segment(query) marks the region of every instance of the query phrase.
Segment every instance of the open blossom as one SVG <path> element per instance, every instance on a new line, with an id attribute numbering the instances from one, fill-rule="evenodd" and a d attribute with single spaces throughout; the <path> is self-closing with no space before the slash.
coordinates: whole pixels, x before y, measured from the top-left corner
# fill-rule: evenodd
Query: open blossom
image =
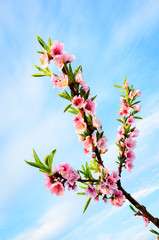
<path id="1" fill-rule="evenodd" d="M 134 137 L 138 137 L 139 133 L 139 130 L 135 128 L 133 131 L 133 132 L 130 133 L 129 137 L 133 138 Z"/>
<path id="2" fill-rule="evenodd" d="M 56 88 L 58 85 L 58 81 L 60 81 L 56 78 L 58 77 L 53 76 L 55 75 L 51 73 L 51 80 L 53 83 L 53 88 Z"/>
<path id="3" fill-rule="evenodd" d="M 132 116 L 131 116 L 127 119 L 126 123 L 130 125 L 134 123 L 135 122 L 135 118 Z"/>
<path id="4" fill-rule="evenodd" d="M 121 97 L 120 96 L 120 101 L 122 105 L 127 105 L 126 100 L 125 98 Z"/>
<path id="5" fill-rule="evenodd" d="M 120 125 L 122 126 L 118 126 L 118 130 L 117 128 L 118 134 L 122 135 L 124 132 L 124 126 Z"/>
<path id="6" fill-rule="evenodd" d="M 87 136 L 83 143 L 84 150 L 85 149 L 89 150 L 87 151 L 92 151 L 92 145 L 93 141 L 91 137 L 89 136 Z"/>
<path id="7" fill-rule="evenodd" d="M 82 117 L 81 113 L 78 113 L 75 118 L 73 118 L 74 123 L 77 123 L 79 121 L 84 121 Z"/>
<path id="8" fill-rule="evenodd" d="M 120 178 L 119 173 L 117 171 L 113 170 L 111 174 L 111 176 L 115 179 L 116 179 L 117 182 Z"/>
<path id="9" fill-rule="evenodd" d="M 150 221 L 149 219 L 143 216 L 142 215 L 142 219 L 143 219 L 145 223 L 145 227 L 147 227 Z"/>
<path id="10" fill-rule="evenodd" d="M 132 99 L 136 96 L 139 97 L 141 94 L 140 90 L 135 90 L 133 93 L 132 90 L 129 94 L 129 98 Z"/>
<path id="11" fill-rule="evenodd" d="M 56 39 L 56 41 L 54 41 L 52 46 L 50 48 L 51 56 L 52 54 L 53 58 L 57 56 L 62 55 L 63 51 L 64 45 L 63 43 L 59 43 Z"/>
<path id="12" fill-rule="evenodd" d="M 63 164 L 59 164 L 59 171 L 62 176 L 63 177 L 67 179 L 69 175 L 70 165 L 67 163 Z"/>
<path id="13" fill-rule="evenodd" d="M 45 181 L 44 186 L 48 187 L 46 188 L 49 189 L 52 184 L 50 176 L 46 173 L 44 173 L 45 177 Z"/>
<path id="14" fill-rule="evenodd" d="M 85 154 L 89 157 L 90 157 L 90 154 L 88 149 L 86 148 L 83 149 Z"/>
<path id="15" fill-rule="evenodd" d="M 134 166 L 132 162 L 132 161 L 127 160 L 125 164 L 125 168 L 130 172 L 131 172 L 131 170 Z"/>
<path id="16" fill-rule="evenodd" d="M 67 182 L 68 182 L 72 187 L 79 178 L 80 177 L 78 173 L 77 174 L 73 168 L 70 168 L 68 172 Z"/>
<path id="17" fill-rule="evenodd" d="M 106 182 L 109 188 L 110 187 L 112 189 L 117 189 L 117 186 L 116 181 L 117 181 L 114 177 L 110 175 L 107 179 Z"/>
<path id="18" fill-rule="evenodd" d="M 46 50 L 44 50 L 44 54 L 41 55 L 40 58 L 42 62 L 42 67 L 45 68 L 47 67 L 50 61 Z"/>
<path id="19" fill-rule="evenodd" d="M 125 153 L 125 155 L 128 161 L 134 161 L 135 157 L 135 156 L 134 152 L 130 149 Z"/>
<path id="20" fill-rule="evenodd" d="M 87 127 L 86 123 L 82 120 L 81 120 L 77 122 L 76 122 L 74 126 L 76 130 L 75 129 L 75 133 L 80 134 L 85 132 L 87 128 Z"/>
<path id="21" fill-rule="evenodd" d="M 122 206 L 125 201 L 125 197 L 122 192 L 121 190 L 115 190 L 112 198 L 111 199 L 111 204 L 117 207 L 118 207 Z"/>
<path id="22" fill-rule="evenodd" d="M 120 142 L 122 138 L 122 135 L 118 134 L 117 135 L 115 139 L 116 142 Z"/>
<path id="23" fill-rule="evenodd" d="M 73 106 L 74 106 L 78 108 L 82 108 L 84 104 L 84 98 L 78 97 L 79 96 L 74 96 L 73 100 L 72 101 Z"/>
<path id="24" fill-rule="evenodd" d="M 108 141 L 105 135 L 103 135 L 102 138 L 99 139 L 97 143 L 98 148 L 101 150 L 106 149 L 107 148 L 106 143 Z"/>
<path id="25" fill-rule="evenodd" d="M 54 58 L 54 64 L 58 66 L 59 66 L 59 70 L 62 70 L 63 66 L 64 68 L 64 63 L 70 63 L 76 60 L 75 56 L 74 55 L 70 55 L 66 52 L 63 52 L 62 55 L 58 55 L 55 57 Z"/>
<path id="26" fill-rule="evenodd" d="M 84 110 L 85 112 L 91 115 L 94 115 L 95 113 L 95 111 L 96 103 L 94 102 L 89 98 L 85 101 Z"/>
<path id="27" fill-rule="evenodd" d="M 129 83 L 127 80 L 123 86 L 124 90 L 125 89 L 128 87 Z"/>
<path id="28" fill-rule="evenodd" d="M 136 141 L 131 138 L 127 138 L 125 142 L 126 142 L 126 144 L 127 148 L 134 149 L 136 146 Z"/>
<path id="29" fill-rule="evenodd" d="M 97 194 L 97 189 L 98 191 L 97 187 L 96 187 L 92 185 L 90 183 L 85 191 L 86 195 L 90 197 L 95 197 L 99 194 Z"/>
<path id="30" fill-rule="evenodd" d="M 88 92 L 89 88 L 88 86 L 83 86 L 82 90 L 83 90 L 85 94 Z M 89 94 L 90 96 L 90 93 Z"/>
<path id="31" fill-rule="evenodd" d="M 81 70 L 79 70 L 76 76 L 75 81 L 83 86 L 87 86 L 87 84 L 83 79 L 82 73 Z"/>
<path id="32" fill-rule="evenodd" d="M 60 90 L 65 89 L 68 85 L 68 76 L 66 75 L 64 76 L 60 74 L 59 76 L 58 74 L 58 78 L 60 79 L 57 84 L 57 85 Z"/>
<path id="33" fill-rule="evenodd" d="M 101 132 L 101 128 L 102 124 L 99 120 L 97 116 L 93 116 L 93 120 L 92 123 L 93 127 L 95 127 L 100 134 Z"/>
<path id="34" fill-rule="evenodd" d="M 137 111 L 138 112 L 140 112 L 141 105 L 136 105 L 132 107 L 134 108 L 133 109 Z"/>
<path id="35" fill-rule="evenodd" d="M 51 189 L 49 189 L 51 194 L 57 194 L 55 195 L 60 196 L 64 194 L 65 189 L 62 183 L 60 182 L 56 182 L 52 184 L 50 188 Z"/>
<path id="36" fill-rule="evenodd" d="M 127 107 L 125 104 L 124 107 L 123 105 L 119 112 L 119 114 L 121 117 L 125 116 L 129 116 L 131 112 L 131 107 Z"/>

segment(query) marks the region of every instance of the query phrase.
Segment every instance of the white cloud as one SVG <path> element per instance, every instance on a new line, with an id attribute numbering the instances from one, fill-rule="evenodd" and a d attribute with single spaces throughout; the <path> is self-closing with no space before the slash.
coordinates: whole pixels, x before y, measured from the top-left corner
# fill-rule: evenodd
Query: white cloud
<path id="1" fill-rule="evenodd" d="M 74 211 L 76 210 L 76 204 L 80 204 L 80 202 L 71 200 L 65 199 L 65 202 L 61 201 L 57 204 L 52 207 L 51 206 L 45 214 L 34 224 L 34 227 L 32 227 L 15 237 L 10 240 L 47 240 L 45 239 L 50 240 L 55 239 L 55 237 L 59 235 L 74 223 L 78 216 L 78 212 Z"/>
<path id="2" fill-rule="evenodd" d="M 135 199 L 138 199 L 143 198 L 149 195 L 155 191 L 159 189 L 159 184 L 156 184 L 158 185 L 147 187 L 149 188 L 142 189 L 132 195 Z"/>

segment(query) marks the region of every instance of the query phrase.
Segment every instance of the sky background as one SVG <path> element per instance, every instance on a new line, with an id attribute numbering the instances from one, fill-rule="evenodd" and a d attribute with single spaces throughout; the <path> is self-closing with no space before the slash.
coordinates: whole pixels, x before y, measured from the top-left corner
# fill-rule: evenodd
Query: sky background
<path id="1" fill-rule="evenodd" d="M 128 81 L 141 91 L 142 109 L 140 115 L 144 120 L 138 120 L 136 125 L 140 132 L 137 142 L 135 166 L 131 173 L 123 170 L 122 183 L 124 188 L 136 197 L 139 202 L 146 205 L 151 214 L 159 217 L 159 152 L 158 145 L 159 121 L 159 1 L 153 0 L 136 0 L 132 1 L 112 0 L 101 1 L 81 0 L 52 0 L 48 1 L 36 0 L 20 1 L 2 0 L 0 10 L 0 36 L 1 56 L 0 107 L 1 111 L 0 126 L 0 159 L 1 163 L 0 174 L 0 240 L 81 240 L 85 239 L 92 240 L 152 240 L 156 238 L 148 230 L 152 227 L 151 223 L 146 229 L 143 220 L 139 217 L 133 217 L 133 212 L 129 209 L 127 201 L 119 210 L 108 203 L 92 201 L 85 214 L 81 214 L 86 201 L 86 196 L 78 196 L 73 192 L 67 192 L 64 196 L 58 197 L 47 192 L 44 186 L 44 178 L 43 174 L 26 164 L 23 160 L 33 161 L 32 149 L 34 148 L 42 160 L 47 155 L 56 148 L 57 152 L 54 158 L 54 164 L 69 162 L 76 170 L 89 159 L 83 153 L 82 144 L 79 144 L 73 129 L 72 114 L 62 112 L 67 103 L 57 96 L 57 90 L 53 89 L 49 78 L 33 78 L 29 76 L 36 71 L 32 64 L 40 65 L 39 56 L 35 51 L 42 50 L 36 39 L 36 34 L 46 41 L 50 36 L 52 41 L 57 40 L 65 44 L 65 50 L 74 55 L 78 58 L 73 64 L 74 69 L 82 63 L 84 78 L 91 88 L 92 97 L 97 93 L 97 114 L 102 122 L 108 141 L 109 152 L 104 155 L 104 162 L 108 167 L 117 169 L 116 162 L 116 148 L 114 142 L 117 132 L 118 122 L 116 121 L 120 94 L 119 89 L 113 87 L 113 84 L 122 84 L 124 75 L 126 75 Z M 52 71 L 58 72 L 57 66 L 52 66 Z"/>

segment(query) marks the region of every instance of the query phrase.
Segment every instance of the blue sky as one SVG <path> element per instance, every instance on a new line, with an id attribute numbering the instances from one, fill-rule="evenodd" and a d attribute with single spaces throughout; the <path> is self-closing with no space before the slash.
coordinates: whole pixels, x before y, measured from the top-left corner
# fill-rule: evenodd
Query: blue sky
<path id="1" fill-rule="evenodd" d="M 77 60 L 72 64 L 74 68 L 80 64 L 83 66 L 84 78 L 90 86 L 92 95 L 97 94 L 97 114 L 103 123 L 104 130 L 109 140 L 108 144 L 109 150 L 104 157 L 105 164 L 112 168 L 116 168 L 116 148 L 113 142 L 116 136 L 118 123 L 116 122 L 119 99 L 119 90 L 114 88 L 112 84 L 121 84 L 125 74 L 128 81 L 141 90 L 142 107 L 141 116 L 145 119 L 138 121 L 137 126 L 141 133 L 137 141 L 135 167 L 131 174 L 123 170 L 122 183 L 126 190 L 134 195 L 141 203 L 146 205 L 149 211 L 157 217 L 159 213 L 158 209 L 159 189 L 159 167 L 158 163 L 159 155 L 158 143 L 159 125 L 159 73 L 158 69 L 159 57 L 159 2 L 154 0 L 124 1 L 101 1 L 82 0 L 78 1 L 69 0 L 31 1 L 6 0 L 1 2 L 0 15 L 1 77 L 0 86 L 1 90 L 0 99 L 1 114 L 0 125 L 0 152 L 1 162 L 0 187 L 1 191 L 0 204 L 0 240 L 69 240 L 73 239 L 110 240 L 150 240 L 156 238 L 148 231 L 153 225 L 146 228 L 140 218 L 135 218 L 129 208 L 127 202 L 122 208 L 117 209 L 109 204 L 92 202 L 86 213 L 82 214 L 86 198 L 70 192 L 61 197 L 57 197 L 47 192 L 44 186 L 44 178 L 41 173 L 25 164 L 24 160 L 33 161 L 32 148 L 34 148 L 42 159 L 56 147 L 57 153 L 54 159 L 56 166 L 61 162 L 68 162 L 77 170 L 87 159 L 82 151 L 82 145 L 78 143 L 72 124 L 72 116 L 67 113 L 62 114 L 66 103 L 57 96 L 57 90 L 52 89 L 50 78 L 41 78 L 37 79 L 30 76 L 35 71 L 33 64 L 40 65 L 39 56 L 36 52 L 40 47 L 36 39 L 36 33 L 45 40 L 49 38 L 65 43 L 65 49 L 76 56 Z M 52 70 L 58 72 L 57 68 L 53 65 Z"/>

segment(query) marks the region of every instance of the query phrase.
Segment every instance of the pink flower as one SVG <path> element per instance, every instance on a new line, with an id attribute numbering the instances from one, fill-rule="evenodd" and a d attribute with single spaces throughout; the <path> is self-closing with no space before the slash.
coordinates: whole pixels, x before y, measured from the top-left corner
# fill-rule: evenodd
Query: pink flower
<path id="1" fill-rule="evenodd" d="M 63 43 L 59 43 L 56 39 L 56 42 L 55 40 L 53 44 L 50 48 L 51 54 L 53 57 L 53 58 L 57 56 L 62 55 L 63 51 L 64 45 Z"/>
<path id="2" fill-rule="evenodd" d="M 135 90 L 134 93 L 136 96 L 136 93 L 138 98 L 141 94 L 141 91 L 139 90 Z"/>
<path id="3" fill-rule="evenodd" d="M 120 101 L 122 105 L 128 105 L 126 103 L 126 99 L 122 97 L 120 97 Z"/>
<path id="4" fill-rule="evenodd" d="M 131 149 L 129 150 L 125 153 L 125 155 L 128 161 L 132 161 L 130 162 L 134 161 L 135 157 L 135 154 L 134 153 Z"/>
<path id="5" fill-rule="evenodd" d="M 139 130 L 135 128 L 133 132 L 130 133 L 129 137 L 133 138 L 134 137 L 138 137 L 139 133 Z"/>
<path id="6" fill-rule="evenodd" d="M 64 64 L 64 63 L 68 63 L 72 62 L 76 59 L 74 55 L 70 55 L 66 52 L 63 52 L 62 55 L 58 55 L 55 57 L 54 58 L 55 62 L 54 60 L 54 64 L 59 66 L 59 70 L 61 70 L 63 68 Z"/>
<path id="7" fill-rule="evenodd" d="M 79 70 L 76 76 L 75 81 L 83 86 L 87 86 L 87 84 L 83 79 L 81 70 Z"/>
<path id="8" fill-rule="evenodd" d="M 98 146 L 97 145 L 96 133 L 92 133 L 92 142 L 94 146 Z"/>
<path id="9" fill-rule="evenodd" d="M 101 132 L 101 128 L 102 124 L 99 120 L 97 116 L 93 116 L 93 122 L 92 123 L 93 127 L 95 127 L 100 134 Z"/>
<path id="10" fill-rule="evenodd" d="M 84 110 L 85 112 L 91 115 L 94 115 L 95 113 L 95 111 L 96 103 L 94 102 L 89 98 L 85 101 Z"/>
<path id="11" fill-rule="evenodd" d="M 131 116 L 127 119 L 126 123 L 130 125 L 135 122 L 135 118 L 132 116 Z"/>
<path id="12" fill-rule="evenodd" d="M 122 206 L 125 201 L 125 197 L 122 192 L 121 190 L 115 190 L 112 198 L 111 199 L 111 204 L 117 207 L 118 207 Z"/>
<path id="13" fill-rule="evenodd" d="M 52 184 L 50 188 L 50 193 L 53 194 L 57 194 L 55 195 L 59 196 L 63 195 L 65 190 L 63 184 L 60 182 L 56 182 Z"/>
<path id="14" fill-rule="evenodd" d="M 85 137 L 84 137 L 80 135 L 78 137 L 78 142 L 81 142 L 85 140 Z"/>
<path id="15" fill-rule="evenodd" d="M 131 91 L 129 95 L 129 98 L 132 99 L 136 96 L 138 97 L 142 94 L 141 93 L 139 90 L 135 90 L 134 92 Z"/>
<path id="16" fill-rule="evenodd" d="M 89 135 L 88 137 L 87 135 L 86 140 L 84 140 L 83 145 L 84 149 L 87 149 L 88 151 L 92 151 L 92 144 L 93 142 L 91 137 Z"/>
<path id="17" fill-rule="evenodd" d="M 125 104 L 124 107 L 123 105 L 119 112 L 119 114 L 121 117 L 125 116 L 129 116 L 131 112 L 131 107 L 127 107 Z"/>
<path id="18" fill-rule="evenodd" d="M 124 132 L 124 126 L 120 125 L 122 126 L 118 126 L 118 130 L 117 128 L 118 131 L 118 134 L 122 135 Z"/>
<path id="19" fill-rule="evenodd" d="M 100 165 L 99 170 L 100 168 L 100 173 L 99 174 L 102 178 L 103 176 L 103 174 L 102 173 L 104 169 L 104 178 L 106 179 L 108 176 L 108 174 L 110 170 L 108 167 L 105 167 L 105 168 Z"/>
<path id="20" fill-rule="evenodd" d="M 76 130 L 75 133 L 80 134 L 85 132 L 87 128 L 87 127 L 86 123 L 82 120 L 81 120 L 77 122 L 76 122 L 74 126 Z"/>
<path id="21" fill-rule="evenodd" d="M 130 172 L 131 172 L 131 170 L 134 166 L 132 162 L 132 161 L 127 160 L 125 164 L 125 168 Z"/>
<path id="22" fill-rule="evenodd" d="M 41 55 L 40 58 L 42 62 L 42 67 L 45 68 L 47 67 L 50 62 L 48 55 L 46 50 L 44 50 L 44 54 Z"/>
<path id="23" fill-rule="evenodd" d="M 137 111 L 138 112 L 140 112 L 141 105 L 136 105 L 132 107 L 134 108 L 133 109 Z"/>
<path id="24" fill-rule="evenodd" d="M 45 177 L 45 181 L 44 186 L 48 187 L 47 188 L 47 191 L 49 189 L 52 184 L 51 179 L 51 177 L 46 173 L 44 173 Z"/>
<path id="25" fill-rule="evenodd" d="M 84 86 L 82 89 L 86 95 L 87 91 L 88 93 L 89 87 L 88 86 Z M 90 93 L 89 94 L 90 96 Z"/>
<path id="26" fill-rule="evenodd" d="M 129 83 L 127 80 L 123 86 L 124 90 L 125 89 L 128 87 Z"/>
<path id="27" fill-rule="evenodd" d="M 131 91 L 129 94 L 129 99 L 133 99 L 134 97 L 134 93 Z"/>
<path id="28" fill-rule="evenodd" d="M 102 194 L 111 194 L 109 195 L 113 194 L 113 191 L 110 187 L 109 189 L 109 185 L 108 187 L 105 182 L 102 180 L 101 181 L 101 182 L 99 186 L 99 189 Z"/>
<path id="29" fill-rule="evenodd" d="M 125 142 L 126 142 L 126 146 L 131 149 L 134 149 L 136 146 L 136 141 L 131 138 L 127 138 Z"/>
<path id="30" fill-rule="evenodd" d="M 77 123 L 79 121 L 84 121 L 82 117 L 81 113 L 78 113 L 74 119 L 73 118 L 74 123 Z"/>
<path id="31" fill-rule="evenodd" d="M 56 88 L 58 85 L 58 79 L 54 76 L 55 75 L 51 73 L 51 80 L 53 83 L 53 88 Z"/>
<path id="32" fill-rule="evenodd" d="M 105 135 L 103 135 L 102 138 L 99 139 L 97 143 L 97 145 L 100 150 L 107 149 L 106 142 L 108 141 Z"/>
<path id="33" fill-rule="evenodd" d="M 79 178 L 80 177 L 78 173 L 77 174 L 73 168 L 70 168 L 68 172 L 69 173 L 68 176 L 67 181 L 72 187 L 74 184 Z"/>
<path id="34" fill-rule="evenodd" d="M 114 178 L 110 175 L 107 179 L 106 182 L 109 188 L 113 189 L 117 189 L 116 179 Z"/>
<path id="35" fill-rule="evenodd" d="M 63 178 L 67 179 L 69 175 L 70 165 L 67 163 L 63 164 L 59 164 L 59 171 Z"/>
<path id="36" fill-rule="evenodd" d="M 60 90 L 64 89 L 63 90 L 68 86 L 68 76 L 66 75 L 64 76 L 60 74 L 59 76 L 58 74 L 58 79 L 59 77 L 60 81 L 58 81 L 57 85 Z"/>
<path id="37" fill-rule="evenodd" d="M 90 156 L 90 154 L 88 149 L 84 148 L 84 152 L 89 158 Z"/>
<path id="38" fill-rule="evenodd" d="M 92 185 L 90 183 L 85 191 L 86 195 L 90 197 L 95 197 L 99 194 L 97 194 L 97 189 L 98 191 L 97 187 L 96 187 Z"/>
<path id="39" fill-rule="evenodd" d="M 116 142 L 120 142 L 122 138 L 122 135 L 118 134 L 117 135 L 115 139 Z"/>
<path id="40" fill-rule="evenodd" d="M 113 170 L 111 174 L 111 176 L 115 179 L 116 179 L 117 182 L 120 178 L 119 173 L 117 171 Z"/>
<path id="41" fill-rule="evenodd" d="M 78 108 L 82 108 L 84 104 L 84 98 L 78 97 L 79 96 L 74 96 L 73 100 L 72 101 L 73 106 L 74 106 Z"/>
<path id="42" fill-rule="evenodd" d="M 142 219 L 143 219 L 145 223 L 145 227 L 147 227 L 150 221 L 149 219 L 143 216 L 142 215 Z"/>

